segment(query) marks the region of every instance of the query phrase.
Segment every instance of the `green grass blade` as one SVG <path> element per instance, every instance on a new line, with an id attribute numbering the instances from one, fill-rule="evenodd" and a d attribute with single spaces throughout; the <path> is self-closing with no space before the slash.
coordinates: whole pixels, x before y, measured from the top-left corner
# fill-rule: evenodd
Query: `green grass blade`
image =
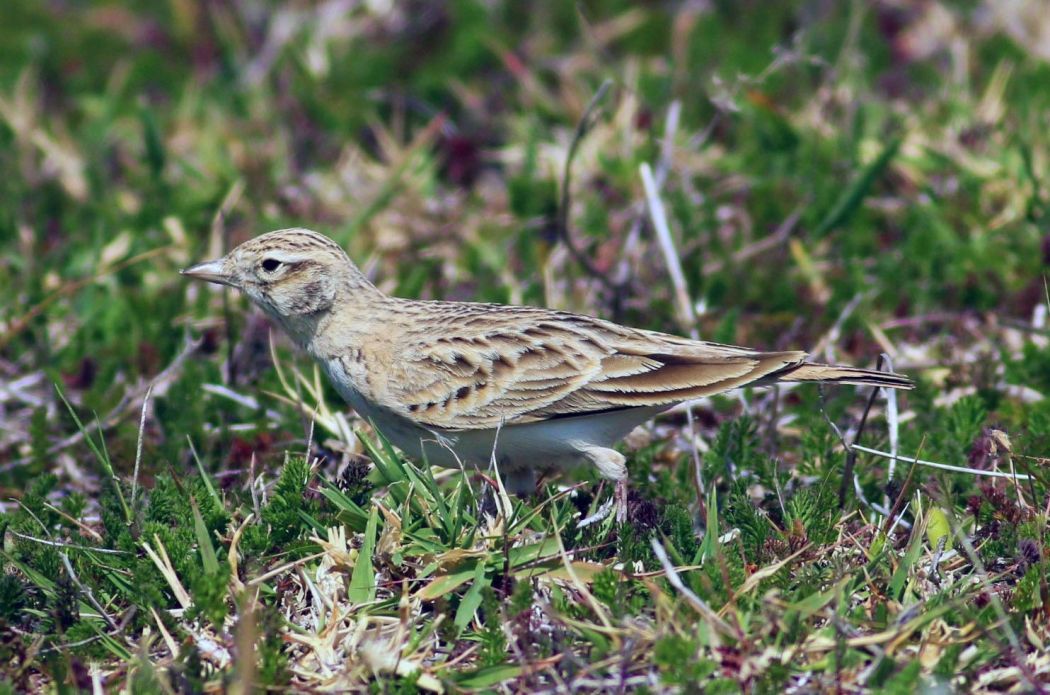
<path id="1" fill-rule="evenodd" d="M 94 442 L 59 385 L 55 382 L 55 389 L 74 421 L 84 440 L 106 473 L 113 481 L 124 515 L 126 523 L 130 525 L 133 521 L 132 512 L 124 497 L 123 490 L 119 479 L 115 473 L 105 447 L 101 423 L 98 424 L 99 439 L 102 444 L 102 449 Z"/>
<path id="2" fill-rule="evenodd" d="M 211 574 L 216 574 L 219 570 L 219 565 L 217 556 L 205 523 L 195 499 L 191 497 L 190 502 L 194 519 L 194 528 L 203 565 L 206 573 Z"/>
<path id="3" fill-rule="evenodd" d="M 706 523 L 705 535 L 698 551 L 699 558 L 701 562 L 706 560 L 713 559 L 718 554 L 719 548 L 719 525 L 716 488 L 712 487 L 708 496 L 707 504 Z"/>
<path id="4" fill-rule="evenodd" d="M 902 142 L 900 136 L 890 140 L 876 158 L 866 166 L 851 184 L 843 192 L 834 205 L 812 233 L 819 238 L 834 228 L 846 223 L 860 205 L 875 181 L 887 167 L 896 155 Z"/>
<path id="5" fill-rule="evenodd" d="M 213 485 L 210 477 L 205 470 L 202 462 L 193 444 L 192 440 L 187 434 L 187 441 L 201 477 L 210 496 L 218 507 L 222 508 L 224 506 L 221 497 Z"/>
<path id="6" fill-rule="evenodd" d="M 369 513 L 356 503 L 329 481 L 322 481 L 319 491 L 338 511 L 337 518 L 355 531 L 361 532 L 365 530 L 369 517 Z"/>
<path id="7" fill-rule="evenodd" d="M 374 600 L 376 589 L 375 571 L 372 564 L 378 520 L 378 510 L 373 506 L 369 516 L 363 540 L 363 544 L 359 551 L 357 559 L 353 569 L 348 594 L 349 599 L 354 603 L 365 603 Z"/>
<path id="8" fill-rule="evenodd" d="M 889 585 L 889 595 L 894 597 L 900 600 L 911 570 L 921 554 L 922 546 L 922 534 L 913 532 L 908 546 L 905 553 L 890 580 Z"/>
<path id="9" fill-rule="evenodd" d="M 479 562 L 473 575 L 473 583 L 460 601 L 454 620 L 456 627 L 462 630 L 468 625 L 474 614 L 482 602 L 482 591 L 489 583 L 485 574 L 485 563 Z"/>
<path id="10" fill-rule="evenodd" d="M 519 665 L 504 664 L 483 668 L 468 673 L 456 680 L 458 686 L 468 690 L 485 690 L 505 681 L 518 678 L 523 673 L 523 667 Z"/>

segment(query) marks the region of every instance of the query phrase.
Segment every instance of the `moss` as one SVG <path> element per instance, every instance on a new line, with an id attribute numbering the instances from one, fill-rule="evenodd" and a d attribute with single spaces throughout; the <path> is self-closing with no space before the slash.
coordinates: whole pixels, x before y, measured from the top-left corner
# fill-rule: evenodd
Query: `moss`
<path id="1" fill-rule="evenodd" d="M 482 666 L 491 666 L 504 663 L 508 660 L 508 651 L 507 638 L 504 629 L 504 623 L 509 617 L 505 613 L 499 599 L 491 586 L 487 586 L 482 592 L 481 612 L 483 628 L 477 636 L 481 644 L 480 659 Z"/>
<path id="2" fill-rule="evenodd" d="M 680 686 L 690 688 L 706 688 L 709 684 L 708 678 L 718 670 L 717 662 L 699 657 L 700 649 L 698 643 L 684 637 L 670 635 L 659 638 L 654 645 L 652 656 L 654 664 L 660 670 L 661 680 L 665 685 Z"/>
<path id="3" fill-rule="evenodd" d="M 748 492 L 746 483 L 742 481 L 732 486 L 721 511 L 721 516 L 726 525 L 740 530 L 746 558 L 752 562 L 758 562 L 767 539 L 773 531 L 768 518 L 760 506 L 753 502 Z"/>
<path id="4" fill-rule="evenodd" d="M 757 423 L 747 415 L 724 422 L 710 450 L 704 455 L 704 480 L 713 481 L 722 479 L 731 480 L 736 478 L 739 471 L 756 471 L 765 469 L 764 456 L 759 452 L 758 430 Z"/>
<path id="5" fill-rule="evenodd" d="M 8 624 L 18 624 L 29 616 L 23 611 L 31 606 L 35 607 L 39 605 L 39 594 L 33 590 L 33 586 L 15 575 L 5 573 L 0 575 L 0 619 Z"/>
<path id="6" fill-rule="evenodd" d="M 219 571 L 211 573 L 200 571 L 194 574 L 184 575 L 189 577 L 189 583 L 188 590 L 193 600 L 192 609 L 189 614 L 190 620 L 197 615 L 201 615 L 209 621 L 215 629 L 221 632 L 224 628 L 224 621 L 228 612 L 227 600 L 229 577 L 229 566 L 224 563 L 219 566 Z"/>
<path id="7" fill-rule="evenodd" d="M 78 589 L 68 574 L 64 571 L 58 575 L 56 582 L 55 598 L 51 608 L 52 620 L 58 632 L 63 632 L 80 620 L 79 601 L 81 597 Z"/>
<path id="8" fill-rule="evenodd" d="M 256 645 L 258 662 L 257 667 L 257 682 L 272 687 L 287 686 L 291 676 L 288 667 L 288 656 L 285 651 L 282 631 L 285 626 L 285 619 L 275 607 L 268 604 L 260 604 L 256 611 L 256 625 L 260 638 Z"/>

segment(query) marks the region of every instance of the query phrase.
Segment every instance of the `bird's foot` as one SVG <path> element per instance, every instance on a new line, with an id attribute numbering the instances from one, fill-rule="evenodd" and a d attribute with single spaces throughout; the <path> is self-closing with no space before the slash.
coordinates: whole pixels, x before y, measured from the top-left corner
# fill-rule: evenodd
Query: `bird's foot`
<path id="1" fill-rule="evenodd" d="M 580 452 L 595 465 L 602 477 L 616 482 L 614 495 L 616 516 L 615 520 L 619 525 L 626 521 L 627 513 L 627 478 L 626 457 L 613 449 L 590 445 L 581 445 Z"/>
<path id="2" fill-rule="evenodd" d="M 615 510 L 616 514 L 615 519 L 618 524 L 623 524 L 627 518 L 627 478 L 616 481 L 614 494 L 615 498 Z"/>

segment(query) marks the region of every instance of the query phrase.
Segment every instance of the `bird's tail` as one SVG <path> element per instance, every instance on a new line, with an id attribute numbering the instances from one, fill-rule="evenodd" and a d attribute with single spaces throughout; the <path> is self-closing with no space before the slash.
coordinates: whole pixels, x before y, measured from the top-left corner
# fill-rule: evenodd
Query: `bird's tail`
<path id="1" fill-rule="evenodd" d="M 803 362 L 772 375 L 771 381 L 794 382 L 829 382 L 858 385 L 865 385 L 908 390 L 915 388 L 912 380 L 900 374 L 852 367 Z"/>

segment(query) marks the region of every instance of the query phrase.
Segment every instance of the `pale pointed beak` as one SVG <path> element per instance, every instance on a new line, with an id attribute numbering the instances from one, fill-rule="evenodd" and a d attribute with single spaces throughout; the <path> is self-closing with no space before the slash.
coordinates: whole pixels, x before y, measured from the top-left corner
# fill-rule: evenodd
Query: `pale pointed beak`
<path id="1" fill-rule="evenodd" d="M 211 260 L 213 261 L 202 262 L 180 271 L 181 275 L 214 283 L 226 285 L 233 287 L 237 286 L 232 275 L 225 270 L 224 259 Z"/>

